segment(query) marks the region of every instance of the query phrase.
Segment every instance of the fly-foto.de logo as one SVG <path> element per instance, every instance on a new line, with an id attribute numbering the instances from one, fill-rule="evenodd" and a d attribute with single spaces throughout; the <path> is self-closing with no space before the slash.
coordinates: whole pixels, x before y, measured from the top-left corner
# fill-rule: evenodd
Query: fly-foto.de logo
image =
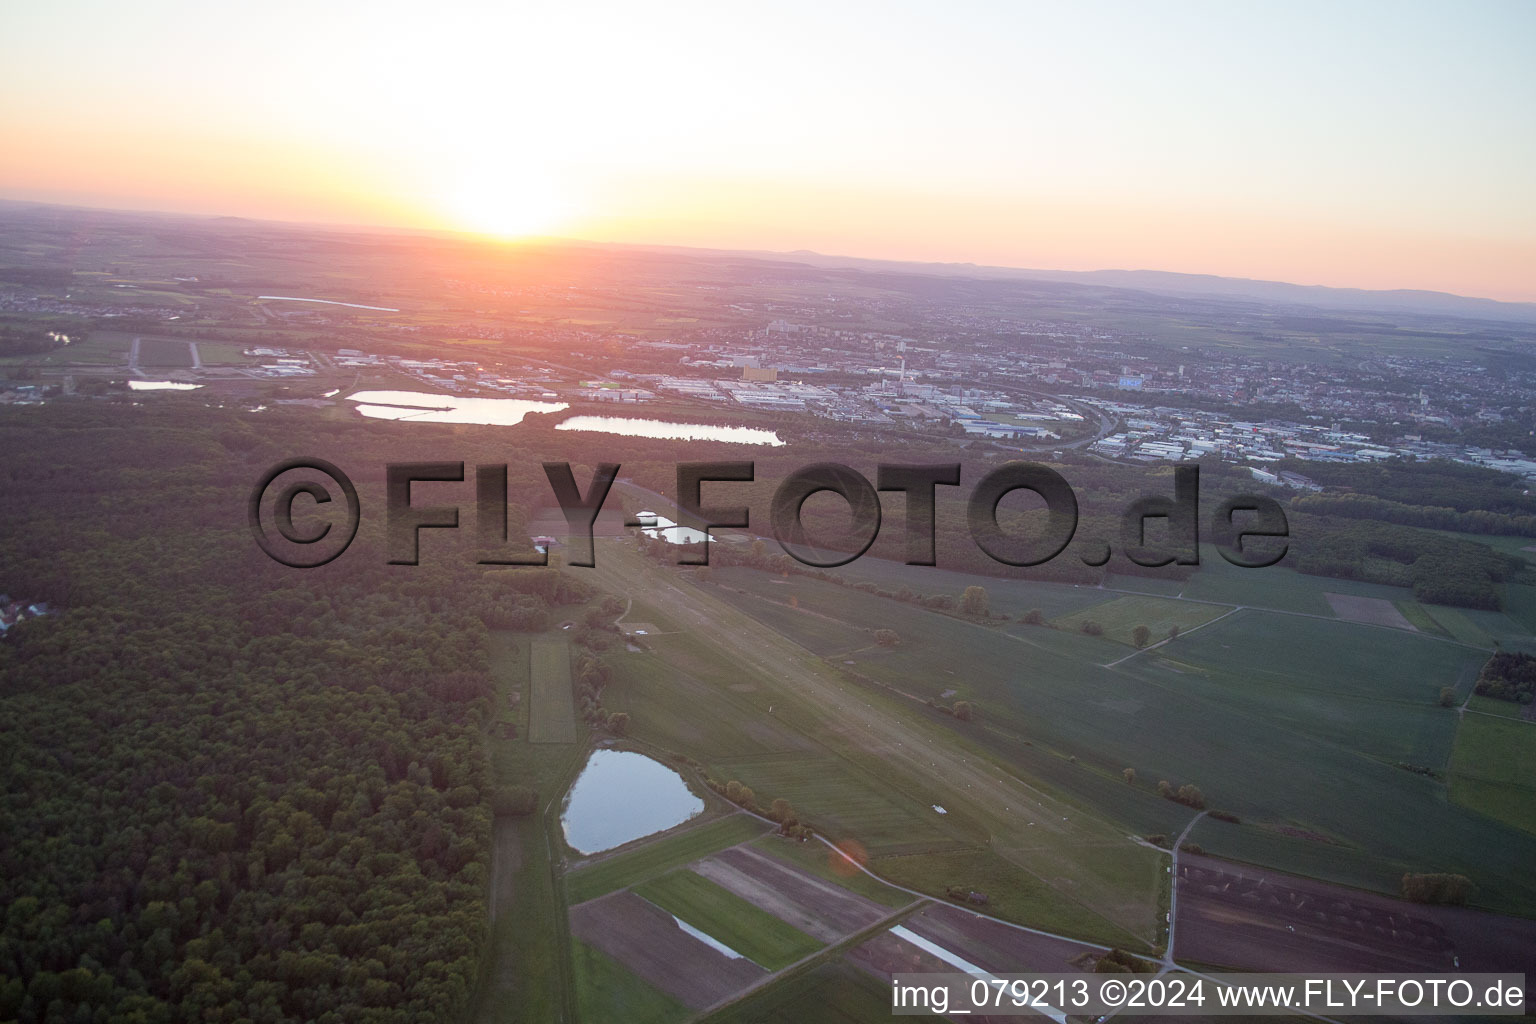
<path id="1" fill-rule="evenodd" d="M 847 564 L 867 552 L 879 535 L 882 518 L 879 492 L 899 493 L 904 498 L 906 563 L 936 565 L 939 487 L 961 487 L 961 464 L 880 464 L 874 481 L 847 465 L 822 461 L 792 472 L 777 486 L 766 514 L 771 534 L 789 556 L 808 567 L 827 568 Z M 1201 539 L 1210 541 L 1227 562 L 1247 569 L 1277 564 L 1288 551 L 1289 524 L 1281 504 L 1261 494 L 1225 498 L 1210 514 L 1207 534 L 1202 537 L 1198 465 L 1175 467 L 1172 494 L 1144 495 L 1130 502 L 1119 517 L 1119 551 L 1139 566 L 1198 565 Z M 344 553 L 356 535 L 363 511 L 355 485 L 337 466 L 318 458 L 296 458 L 275 465 L 256 483 L 248 502 L 249 524 L 260 548 L 282 564 L 305 569 L 326 564 Z M 475 465 L 472 491 L 455 504 L 417 504 L 412 492 L 415 483 L 466 484 L 465 462 L 392 463 L 384 467 L 386 558 L 393 565 L 419 565 L 421 530 L 459 530 L 463 507 L 473 508 L 480 565 L 546 565 L 548 550 L 516 545 L 508 530 L 508 465 Z M 1077 496 L 1060 472 L 1040 463 L 1013 461 L 994 468 L 977 481 L 966 497 L 965 526 L 971 541 L 992 560 L 1012 567 L 1040 566 L 1062 555 L 1077 534 L 1080 518 Z M 698 533 L 701 543 L 679 545 L 678 564 L 708 565 L 710 530 L 754 527 L 751 507 L 724 503 L 730 485 L 755 482 L 753 461 L 677 463 L 675 499 L 678 526 Z M 583 490 L 568 462 L 541 464 L 568 528 L 566 565 L 595 566 L 593 528 L 619 473 L 620 464 L 600 463 Z M 846 501 L 851 522 L 845 538 L 832 550 L 812 544 L 802 518 L 807 499 L 827 491 Z M 1044 502 L 1044 520 L 1029 531 L 1004 529 L 998 514 L 1003 499 L 1016 491 L 1029 491 Z M 1096 539 L 1080 543 L 1077 557 L 1088 566 L 1106 565 L 1114 550 L 1110 542 Z M 313 511 L 333 505 L 342 517 L 295 523 L 296 505 Z M 1148 543 L 1149 523 L 1163 521 L 1162 544 Z M 650 528 L 654 523 L 630 517 L 625 525 Z M 703 485 L 710 484 L 712 504 L 703 504 Z M 1245 541 L 1272 538 L 1259 550 Z"/>

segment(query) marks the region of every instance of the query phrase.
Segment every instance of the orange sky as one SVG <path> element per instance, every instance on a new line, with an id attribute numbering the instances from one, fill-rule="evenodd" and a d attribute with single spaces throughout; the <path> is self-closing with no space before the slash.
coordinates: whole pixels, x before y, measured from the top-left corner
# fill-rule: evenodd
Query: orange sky
<path id="1" fill-rule="evenodd" d="M 1215 3 L 1043 5 L 787 4 L 772 13 L 688 1 L 656 11 L 587 1 L 542 10 L 470 4 L 276 4 L 248 9 L 160 0 L 137 6 L 65 0 L 0 14 L 0 196 L 90 205 L 589 239 L 1068 269 L 1154 269 L 1372 288 L 1421 288 L 1536 301 L 1536 134 L 1528 129 L 1536 94 L 1536 5 L 1290 4 L 1272 9 Z"/>

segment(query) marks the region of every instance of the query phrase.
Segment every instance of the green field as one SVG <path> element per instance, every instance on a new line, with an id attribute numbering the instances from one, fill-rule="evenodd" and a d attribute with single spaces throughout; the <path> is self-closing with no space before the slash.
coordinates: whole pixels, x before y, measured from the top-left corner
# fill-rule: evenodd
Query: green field
<path id="1" fill-rule="evenodd" d="M 1417 630 L 1435 635 L 1455 639 L 1431 615 L 1425 606 L 1416 601 L 1408 600 L 1398 600 L 1393 603 L 1413 627 Z"/>
<path id="2" fill-rule="evenodd" d="M 1099 666 L 1124 657 L 1125 646 L 1068 632 L 1016 624 L 983 626 L 835 584 L 792 577 L 788 586 L 747 570 L 719 572 L 713 594 L 798 641 L 841 623 L 858 628 L 879 620 L 902 635 L 898 648 L 868 647 L 831 655 L 829 662 L 923 699 L 972 701 L 978 720 L 967 727 L 941 716 L 957 742 L 976 742 L 1063 798 L 1124 823 L 1126 832 L 1174 831 L 1178 820 L 1151 794 L 1158 780 L 1199 785 L 1212 805 L 1238 813 L 1254 824 L 1215 833 L 1213 850 L 1280 868 L 1318 873 L 1318 862 L 1331 861 L 1349 883 L 1392 892 L 1403 870 L 1462 870 L 1476 878 L 1487 906 L 1536 908 L 1536 880 L 1519 865 L 1536 847 L 1502 840 L 1497 825 L 1445 799 L 1444 783 L 1399 769 L 1399 762 L 1445 770 L 1455 735 L 1456 715 L 1435 706 L 1440 686 L 1452 686 L 1465 697 L 1486 653 L 1428 633 L 1403 633 L 1307 613 L 1243 609 L 1106 671 Z M 1306 593 L 1346 592 L 1404 600 L 1405 591 L 1291 574 L 1275 577 L 1287 600 L 1272 601 L 1269 576 L 1251 573 L 1249 601 L 1306 605 Z M 1150 614 L 1144 603 L 1182 605 L 1168 598 L 1108 596 L 1106 603 L 1137 609 L 1119 621 Z M 1117 778 L 1127 766 L 1138 773 L 1134 787 Z M 1297 835 L 1327 837 L 1332 844 L 1292 841 Z M 1104 614 L 1081 606 L 1072 616 Z"/>
<path id="3" fill-rule="evenodd" d="M 850 868 L 845 860 L 823 843 L 814 841 L 798 842 L 775 835 L 768 835 L 752 843 L 754 848 L 893 909 L 908 905 L 917 898 L 910 894 L 885 884 L 862 872 Z"/>
<path id="4" fill-rule="evenodd" d="M 1124 596 L 1094 605 L 1051 621 L 1059 629 L 1081 632 L 1084 623 L 1095 622 L 1102 628 L 1105 637 L 1123 644 L 1133 645 L 1132 635 L 1137 626 L 1147 626 L 1152 643 L 1164 639 L 1175 626 L 1181 634 L 1227 613 L 1231 609 L 1219 605 L 1146 596 Z"/>
<path id="5" fill-rule="evenodd" d="M 872 1021 L 882 1021 L 891 1016 L 891 995 L 887 985 L 867 972 L 842 961 L 834 961 L 816 966 L 705 1018 L 708 1024 L 868 1024 Z M 930 1015 L 903 1016 L 901 1020 L 942 1020 Z"/>
<path id="6" fill-rule="evenodd" d="M 953 886 L 983 892 L 989 897 L 985 913 L 1109 945 L 1129 946 L 1128 936 L 1107 928 L 1084 907 L 1065 902 L 1046 880 L 1036 877 L 1020 878 L 1014 865 L 990 849 L 980 847 L 934 853 L 877 857 L 870 867 L 899 885 L 929 889 Z M 1096 861 L 1104 873 L 1141 878 L 1147 886 L 1155 885 L 1166 872 L 1167 858 L 1143 847 L 1126 844 L 1122 847 L 1082 848 L 1075 855 L 1082 861 Z"/>
<path id="7" fill-rule="evenodd" d="M 722 760 L 713 765 L 723 780 L 737 779 L 752 787 L 762 803 L 781 797 L 790 801 L 799 813 L 814 817 L 825 833 L 834 838 L 853 838 L 872 852 L 910 852 L 952 847 L 957 842 L 941 825 L 949 825 L 930 806 L 901 798 L 852 765 L 829 758 L 792 754 Z"/>
<path id="8" fill-rule="evenodd" d="M 565 880 L 567 898 L 572 905 L 645 881 L 718 851 L 761 836 L 769 827 L 759 820 L 744 814 L 734 814 L 651 842 L 620 854 L 604 858 L 570 873 Z"/>
<path id="9" fill-rule="evenodd" d="M 634 887 L 633 892 L 770 971 L 780 970 L 820 949 L 822 943 L 711 881 L 687 869 L 681 869 Z"/>
<path id="10" fill-rule="evenodd" d="M 238 365 L 249 364 L 254 361 L 244 355 L 245 346 L 226 342 L 200 342 L 198 346 L 200 358 L 205 365 Z"/>
<path id="11" fill-rule="evenodd" d="M 846 578 L 881 590 L 725 565 L 697 575 L 650 562 L 626 546 L 607 542 L 592 577 L 604 590 L 632 600 L 631 617 L 657 626 L 642 648 L 604 655 L 614 672 L 604 702 L 628 711 L 636 740 L 698 759 L 710 779 L 752 786 L 760 805 L 782 797 L 825 838 L 856 844 L 875 876 L 837 872 L 825 845 L 746 835 L 757 848 L 897 910 L 911 900 L 896 884 L 941 898 L 947 885 L 986 891 L 988 914 L 1141 953 L 1160 950 L 1168 896 L 1166 855 L 1130 841 L 1135 834 L 1178 834 L 1194 812 L 1157 794 L 1160 781 L 1200 786 L 1210 807 L 1239 814 L 1241 825 L 1205 818 L 1191 837 L 1217 855 L 1390 894 L 1407 871 L 1453 871 L 1474 879 L 1478 904 L 1536 913 L 1536 841 L 1529 750 L 1508 748 L 1536 726 L 1438 706 L 1442 686 L 1466 698 L 1494 639 L 1522 635 L 1516 615 L 1419 605 L 1406 589 L 1215 565 L 1185 580 L 1114 576 L 1104 589 L 1008 580 L 874 562 L 846 566 Z M 627 887 L 771 970 L 798 962 L 818 947 L 809 937 L 758 920 L 759 911 L 686 868 L 692 860 L 744 838 L 726 818 L 580 869 L 565 879 L 573 902 Z M 711 1020 L 858 1020 L 888 1011 L 885 995 L 837 958 L 812 963 L 712 1016 Z M 1335 617 L 1327 593 L 1387 599 L 1400 608 L 1419 632 L 1386 629 Z M 968 585 L 986 588 L 993 617 L 968 618 L 896 596 L 962 592 Z M 1160 639 L 1177 624 L 1177 639 L 1127 659 L 1137 624 Z M 972 703 L 971 721 L 948 714 L 959 699 Z M 1030 609 L 1041 609 L 1051 626 L 1020 622 Z M 1105 627 L 1100 638 L 1079 631 L 1088 619 Z M 895 631 L 896 645 L 875 643 L 876 630 Z"/>
<path id="12" fill-rule="evenodd" d="M 1457 803 L 1531 833 L 1536 833 L 1536 723 L 1518 719 L 1481 714 L 1462 715 L 1451 763 L 1450 797 Z"/>
<path id="13" fill-rule="evenodd" d="M 1489 648 L 1493 646 L 1490 636 L 1472 617 L 1468 611 L 1439 605 L 1421 605 L 1424 610 L 1444 632 L 1459 642 L 1480 647 Z"/>
<path id="14" fill-rule="evenodd" d="M 77 340 L 66 346 L 54 350 L 41 357 L 41 361 L 50 364 L 73 364 L 97 366 L 125 366 L 129 347 L 132 336 L 108 331 L 93 330 L 82 340 Z M 34 356 L 22 357 L 6 357 L 10 361 L 34 361 L 40 358 Z"/>
<path id="15" fill-rule="evenodd" d="M 1103 595 L 1096 588 L 998 577 L 984 577 L 937 567 L 912 567 L 896 561 L 865 557 L 833 570 L 851 583 L 869 582 L 889 591 L 905 587 L 920 595 L 948 595 L 958 600 L 968 586 L 981 585 L 988 589 L 991 612 L 1016 618 L 1038 608 L 1047 619 L 1054 618 L 1103 599 Z"/>
<path id="16" fill-rule="evenodd" d="M 143 367 L 191 367 L 193 363 L 188 342 L 181 340 L 144 338 L 140 340 L 139 365 Z"/>
<path id="17" fill-rule="evenodd" d="M 1525 710 L 1525 706 L 1512 702 L 1474 694 L 1466 704 L 1468 710 L 1506 718 L 1522 718 Z"/>
<path id="18" fill-rule="evenodd" d="M 577 725 L 573 703 L 569 643 L 563 636 L 534 639 L 530 646 L 530 677 L 531 681 L 529 739 L 535 743 L 571 743 L 577 739 Z"/>
<path id="19" fill-rule="evenodd" d="M 578 1015 L 576 1019 L 584 1024 L 621 1021 L 636 1024 L 669 1024 L 689 1017 L 688 1009 L 669 995 L 654 988 L 600 951 L 582 942 L 574 941 L 572 959 Z M 554 1020 L 554 1017 L 508 1017 L 503 1020 Z"/>

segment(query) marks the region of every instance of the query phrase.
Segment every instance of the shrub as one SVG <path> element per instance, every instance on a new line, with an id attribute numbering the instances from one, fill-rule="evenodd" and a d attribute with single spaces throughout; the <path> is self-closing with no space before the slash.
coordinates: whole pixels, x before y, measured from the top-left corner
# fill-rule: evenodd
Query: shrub
<path id="1" fill-rule="evenodd" d="M 492 806 L 494 816 L 525 816 L 536 812 L 538 805 L 538 794 L 533 788 L 522 786 L 508 786 L 498 790 L 493 797 Z"/>
<path id="2" fill-rule="evenodd" d="M 1463 875 L 1446 873 L 1407 873 L 1402 877 L 1401 890 L 1403 898 L 1414 902 L 1428 904 L 1465 905 L 1470 897 L 1474 888 L 1470 879 Z"/>

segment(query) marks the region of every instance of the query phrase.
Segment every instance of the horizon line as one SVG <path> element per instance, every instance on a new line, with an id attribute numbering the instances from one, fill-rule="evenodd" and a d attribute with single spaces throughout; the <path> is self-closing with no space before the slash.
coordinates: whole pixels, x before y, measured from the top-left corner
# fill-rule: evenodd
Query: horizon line
<path id="1" fill-rule="evenodd" d="M 977 263 L 966 261 L 910 260 L 822 252 L 808 249 L 782 250 L 681 245 L 673 243 L 617 241 L 556 235 L 530 235 L 513 237 L 458 229 L 346 221 L 316 221 L 132 207 L 100 206 L 0 195 L 0 203 L 74 211 L 175 218 L 193 221 L 238 221 L 282 227 L 330 230 L 366 234 L 399 234 L 445 238 L 497 246 L 544 245 L 585 246 L 700 253 L 767 258 L 789 261 L 805 257 L 912 268 L 914 272 L 924 268 L 994 272 L 1019 275 L 1041 274 L 1083 277 L 1100 274 L 1142 274 L 1347 293 L 1370 296 L 1419 295 L 1493 304 L 1519 311 L 1536 313 L 1536 299 L 1505 299 L 1425 288 L 1369 288 L 1353 285 L 1322 284 L 1202 272 L 1104 266 L 1086 270 Z M 1134 284 L 1099 284 L 1098 286 L 1140 291 Z"/>

